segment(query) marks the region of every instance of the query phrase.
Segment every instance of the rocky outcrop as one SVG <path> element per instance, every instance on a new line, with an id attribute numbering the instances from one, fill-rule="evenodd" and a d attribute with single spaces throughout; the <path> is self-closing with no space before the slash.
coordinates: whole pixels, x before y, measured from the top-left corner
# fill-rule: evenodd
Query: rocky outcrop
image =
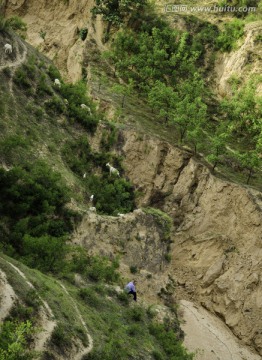
<path id="1" fill-rule="evenodd" d="M 113 258 L 117 255 L 121 256 L 121 261 L 127 266 L 145 270 L 151 272 L 161 272 L 165 266 L 166 262 L 165 257 L 167 250 L 168 243 L 165 238 L 165 229 L 158 223 L 153 215 L 147 214 L 139 209 L 131 213 L 120 217 L 106 216 L 102 216 L 91 213 L 85 216 L 80 226 L 77 230 L 74 236 L 74 242 L 83 246 L 89 250 L 89 253 L 98 254 L 102 256 L 108 256 Z"/>
<path id="2" fill-rule="evenodd" d="M 26 40 L 32 45 L 54 61 L 57 66 L 68 79 L 73 82 L 79 80 L 82 75 L 82 63 L 84 51 L 88 52 L 88 39 L 92 38 L 97 40 L 97 44 L 102 46 L 101 39 L 101 35 L 103 31 L 103 25 L 100 18 L 97 19 L 95 29 L 91 17 L 90 11 L 94 4 L 93 0 L 87 1 L 83 0 L 57 1 L 12 0 L 5 3 L 5 13 L 7 17 L 14 15 L 21 16 L 26 23 L 28 28 Z M 89 31 L 86 41 L 83 41 L 80 36 L 80 31 L 85 28 Z"/>
<path id="3" fill-rule="evenodd" d="M 261 42 L 257 40 L 262 30 L 262 25 L 260 20 L 255 22 L 246 24 L 244 37 L 240 40 L 242 43 L 236 50 L 229 53 L 224 53 L 219 56 L 218 57 L 215 64 L 215 83 L 214 90 L 218 92 L 219 95 L 224 96 L 231 92 L 228 81 L 232 76 L 236 76 L 246 81 L 253 74 L 260 75 L 262 70 L 261 63 L 262 49 Z M 258 90 L 261 96 L 261 87 Z M 253 67 L 250 67 L 251 63 Z"/>

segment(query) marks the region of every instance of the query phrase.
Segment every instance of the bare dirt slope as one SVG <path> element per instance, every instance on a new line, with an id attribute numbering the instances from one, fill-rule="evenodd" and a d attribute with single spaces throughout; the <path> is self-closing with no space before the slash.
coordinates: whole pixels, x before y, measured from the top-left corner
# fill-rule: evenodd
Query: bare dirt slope
<path id="1" fill-rule="evenodd" d="M 180 303 L 180 310 L 182 314 L 182 328 L 185 333 L 185 339 L 184 344 L 190 351 L 194 351 L 196 353 L 195 360 L 259 360 L 262 358 L 258 355 L 253 353 L 242 345 L 237 338 L 233 336 L 229 330 L 221 320 L 207 312 L 203 307 L 195 305 L 191 302 L 183 300 Z"/>

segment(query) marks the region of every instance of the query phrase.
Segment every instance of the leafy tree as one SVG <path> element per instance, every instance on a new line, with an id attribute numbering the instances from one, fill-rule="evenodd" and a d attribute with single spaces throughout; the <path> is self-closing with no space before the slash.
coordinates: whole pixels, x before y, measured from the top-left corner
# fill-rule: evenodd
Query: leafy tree
<path id="1" fill-rule="evenodd" d="M 132 211 L 134 208 L 134 194 L 132 186 L 129 182 L 124 179 L 115 178 L 107 176 L 100 178 L 97 176 L 91 176 L 87 182 L 88 187 L 93 194 L 95 194 L 95 205 L 98 212 L 105 214 L 113 215 L 117 215 L 117 213 L 126 213 Z"/>
<path id="2" fill-rule="evenodd" d="M 5 322 L 0 325 L 0 360 L 29 360 L 35 358 L 34 354 L 31 351 L 27 350 L 28 344 L 27 338 L 34 332 L 31 321 L 27 321 L 19 323 L 8 321 Z"/>
<path id="3" fill-rule="evenodd" d="M 256 140 L 259 136 L 262 130 L 262 97 L 257 94 L 257 87 L 262 78 L 261 76 L 256 76 L 256 78 L 252 78 L 247 84 L 240 89 L 238 89 L 237 84 L 232 86 L 233 96 L 230 98 L 226 98 L 221 102 L 220 107 L 221 111 L 228 120 L 230 121 L 233 134 L 240 138 L 245 140 L 245 147 L 250 146 L 254 149 L 256 146 Z"/>
<path id="4" fill-rule="evenodd" d="M 213 168 L 214 171 L 218 164 L 226 153 L 227 151 L 226 145 L 230 134 L 229 131 L 229 127 L 228 127 L 223 124 L 222 125 L 218 127 L 214 136 L 209 139 L 210 143 L 209 150 L 209 155 L 207 156 L 207 160 L 211 162 L 213 165 L 212 170 Z"/>
<path id="5" fill-rule="evenodd" d="M 238 160 L 243 167 L 246 172 L 247 170 L 247 179 L 246 181 L 248 185 L 252 177 L 259 170 L 261 170 L 262 161 L 257 150 L 250 150 L 241 153 L 236 151 L 235 155 Z"/>
<path id="6" fill-rule="evenodd" d="M 52 237 L 50 236 L 33 237 L 29 235 L 25 235 L 23 238 L 23 243 L 22 254 L 24 262 L 29 266 L 40 270 L 46 272 L 56 272 L 62 269 L 64 265 L 64 258 L 66 254 L 65 238 Z"/>
<path id="7" fill-rule="evenodd" d="M 112 25 L 119 25 L 124 21 L 125 16 L 130 16 L 131 13 L 140 11 L 143 9 L 147 2 L 146 0 L 96 0 L 95 5 L 92 10 L 91 10 L 94 16 L 101 14 L 103 19 L 108 22 L 108 26 L 106 32 L 106 37 L 108 37 L 110 30 Z"/>
<path id="8" fill-rule="evenodd" d="M 176 105 L 178 101 L 178 94 L 174 92 L 173 88 L 169 86 L 167 86 L 163 83 L 160 81 L 156 81 L 154 85 L 150 91 L 149 90 L 148 98 L 148 102 L 150 106 L 158 111 L 160 117 L 164 118 L 166 123 L 174 116 L 175 109 L 177 105 Z"/>
<path id="9" fill-rule="evenodd" d="M 39 162 L 23 167 L 15 167 L 9 171 L 5 171 L 4 169 L 0 169 L 0 214 L 5 223 L 0 229 L 2 233 L 2 240 L 12 245 L 18 252 L 22 253 L 22 239 L 27 234 L 36 237 L 47 235 L 60 237 L 68 233 L 72 230 L 72 221 L 73 213 L 65 209 L 65 205 L 69 200 L 69 195 L 68 191 L 61 181 L 61 175 L 52 171 L 44 162 Z"/>
<path id="10" fill-rule="evenodd" d="M 222 51 L 231 51 L 234 47 L 236 43 L 237 40 L 243 36 L 244 32 L 244 24 L 243 20 L 235 19 L 232 21 L 224 24 L 224 31 L 220 33 L 216 40 L 216 48 Z"/>
<path id="11" fill-rule="evenodd" d="M 128 84 L 117 84 L 112 87 L 112 91 L 118 94 L 122 95 L 121 107 L 123 110 L 125 103 L 126 97 L 130 96 L 133 90 L 134 84 L 132 79 L 129 79 L 129 80 Z"/>

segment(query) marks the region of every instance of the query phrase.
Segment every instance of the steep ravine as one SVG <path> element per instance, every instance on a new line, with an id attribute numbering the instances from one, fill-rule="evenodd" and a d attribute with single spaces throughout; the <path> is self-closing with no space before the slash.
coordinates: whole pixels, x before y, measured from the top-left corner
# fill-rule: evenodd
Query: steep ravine
<path id="1" fill-rule="evenodd" d="M 170 265 L 165 262 L 160 274 L 158 267 L 143 270 L 144 278 L 156 272 L 152 287 L 145 290 L 143 295 L 155 299 L 157 291 L 168 282 L 168 273 L 176 281 L 175 294 L 176 299 L 190 300 L 202 305 L 211 312 L 219 316 L 239 339 L 262 355 L 262 287 L 261 283 L 262 265 L 262 234 L 261 193 L 220 179 L 212 175 L 206 167 L 192 158 L 190 154 L 158 139 L 139 134 L 130 130 L 121 132 L 121 142 L 117 147 L 118 151 L 124 158 L 125 175 L 133 182 L 140 195 L 137 201 L 138 207 L 150 205 L 160 208 L 172 217 L 174 225 L 171 249 L 172 259 Z M 62 1 L 53 1 L 13 0 L 6 3 L 6 15 L 20 15 L 28 24 L 28 42 L 37 47 L 56 62 L 60 70 L 73 81 L 81 77 L 83 53 L 88 52 L 88 42 L 83 42 L 79 37 L 79 30 L 86 26 L 89 30 L 88 38 L 96 39 L 98 47 L 102 47 L 101 38 L 101 22 L 97 21 L 97 27 L 92 27 L 90 11 L 94 1 L 82 1 L 70 0 L 70 6 Z M 217 83 L 221 84 L 220 93 L 223 94 L 226 88 L 226 80 L 236 71 L 242 70 L 248 59 L 249 43 L 244 42 L 238 53 L 233 53 L 232 58 L 226 54 L 217 66 Z M 132 242 L 127 257 L 126 266 L 133 265 L 138 253 L 142 265 L 151 266 L 147 257 L 142 259 L 144 249 L 143 237 L 137 247 L 132 248 Z M 114 226 L 111 221 L 103 219 L 104 227 L 96 227 L 92 241 L 104 250 L 104 245 L 97 240 L 102 238 L 102 229 L 107 228 L 110 235 Z M 246 30 L 253 38 L 259 28 L 250 25 Z M 47 33 L 44 40 L 40 35 L 41 30 Z M 95 225 L 84 218 L 88 227 Z M 146 225 L 143 233 L 146 238 L 148 230 Z M 240 53 L 245 49 L 245 60 Z M 125 219 L 113 220 L 125 223 Z M 87 231 L 83 222 L 83 232 Z M 251 45 L 254 50 L 253 39 Z M 120 227 L 119 233 L 124 229 Z"/>
<path id="2" fill-rule="evenodd" d="M 178 284 L 178 290 L 180 298 L 184 296 L 198 301 L 210 311 L 219 315 L 236 335 L 246 343 L 255 347 L 258 352 L 262 355 L 262 320 L 261 316 L 262 298 L 261 273 L 262 267 L 262 212 L 259 204 L 262 194 L 258 193 L 254 194 L 253 190 L 222 180 L 212 175 L 206 167 L 192 158 L 188 154 L 157 139 L 138 138 L 134 132 L 128 131 L 124 133 L 125 141 L 123 148 L 124 161 L 127 175 L 135 185 L 142 188 L 143 195 L 139 201 L 139 205 L 156 205 L 171 215 L 174 221 L 175 229 L 173 236 L 171 272 Z M 157 171 L 161 165 L 161 172 Z M 165 154 L 163 158 L 163 148 Z"/>
<path id="3" fill-rule="evenodd" d="M 212 175 L 207 167 L 192 157 L 189 153 L 156 138 L 138 134 L 132 130 L 123 130 L 118 137 L 120 142 L 116 147 L 124 159 L 125 174 L 134 184 L 140 195 L 137 201 L 137 207 L 150 206 L 157 207 L 166 212 L 172 217 L 174 226 L 171 249 L 172 259 L 170 265 L 165 265 L 166 280 L 169 273 L 176 283 L 175 295 L 177 300 L 181 299 L 194 301 L 220 317 L 238 338 L 262 355 L 262 320 L 261 316 L 262 298 L 261 273 L 262 267 L 262 217 L 261 204 L 262 194 L 253 189 L 229 182 Z M 137 252 L 129 248 L 127 252 L 131 258 L 137 259 Z M 99 230 L 93 241 L 95 243 L 103 232 Z M 153 292 L 157 293 L 161 287 L 159 282 Z M 145 263 L 148 268 L 150 261 L 150 256 Z M 100 136 L 98 131 L 94 144 Z M 101 247 L 105 245 L 102 239 Z M 162 287 L 164 282 L 162 274 Z"/>

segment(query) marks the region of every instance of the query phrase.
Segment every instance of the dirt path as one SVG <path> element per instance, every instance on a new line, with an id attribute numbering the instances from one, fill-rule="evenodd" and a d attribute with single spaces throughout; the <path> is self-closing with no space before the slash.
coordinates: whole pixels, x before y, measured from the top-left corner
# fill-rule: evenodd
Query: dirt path
<path id="1" fill-rule="evenodd" d="M 44 350 L 46 341 L 49 339 L 56 325 L 56 321 L 54 319 L 54 315 L 52 311 L 47 302 L 43 300 L 39 294 L 37 293 L 39 297 L 43 304 L 40 311 L 40 331 L 35 337 L 35 350 L 40 352 Z M 11 263 L 5 260 L 25 281 L 30 288 L 35 289 L 32 283 L 28 281 L 25 275 L 21 270 Z"/>
<path id="2" fill-rule="evenodd" d="M 60 285 L 63 289 L 67 295 L 71 300 L 77 314 L 83 327 L 84 327 L 88 340 L 88 346 L 84 348 L 75 355 L 74 360 L 81 360 L 84 355 L 86 355 L 92 351 L 93 347 L 93 340 L 89 333 L 89 332 L 85 323 L 79 310 L 77 305 L 63 284 L 60 281 Z"/>
<path id="3" fill-rule="evenodd" d="M 255 354 L 248 348 L 241 345 L 237 339 L 220 319 L 211 314 L 202 307 L 185 300 L 180 300 L 180 309 L 182 314 L 181 325 L 182 328 L 185 333 L 185 339 L 184 344 L 189 351 L 196 352 L 195 360 L 261 360 L 260 356 Z"/>
<path id="4" fill-rule="evenodd" d="M 11 72 L 10 74 L 9 85 L 10 91 L 13 96 L 13 78 L 16 68 L 18 67 L 25 62 L 27 55 L 27 48 L 25 44 L 19 39 L 13 39 L 12 44 L 13 48 L 13 52 L 16 55 L 15 60 L 11 59 L 10 55 L 8 54 L 4 54 L 4 56 L 2 59 L 3 64 L 0 64 L 0 71 L 6 68 L 9 68 Z"/>
<path id="5" fill-rule="evenodd" d="M 5 274 L 1 269 L 0 271 L 0 322 L 2 322 L 6 317 L 9 313 L 17 297 L 12 287 L 8 282 Z"/>

